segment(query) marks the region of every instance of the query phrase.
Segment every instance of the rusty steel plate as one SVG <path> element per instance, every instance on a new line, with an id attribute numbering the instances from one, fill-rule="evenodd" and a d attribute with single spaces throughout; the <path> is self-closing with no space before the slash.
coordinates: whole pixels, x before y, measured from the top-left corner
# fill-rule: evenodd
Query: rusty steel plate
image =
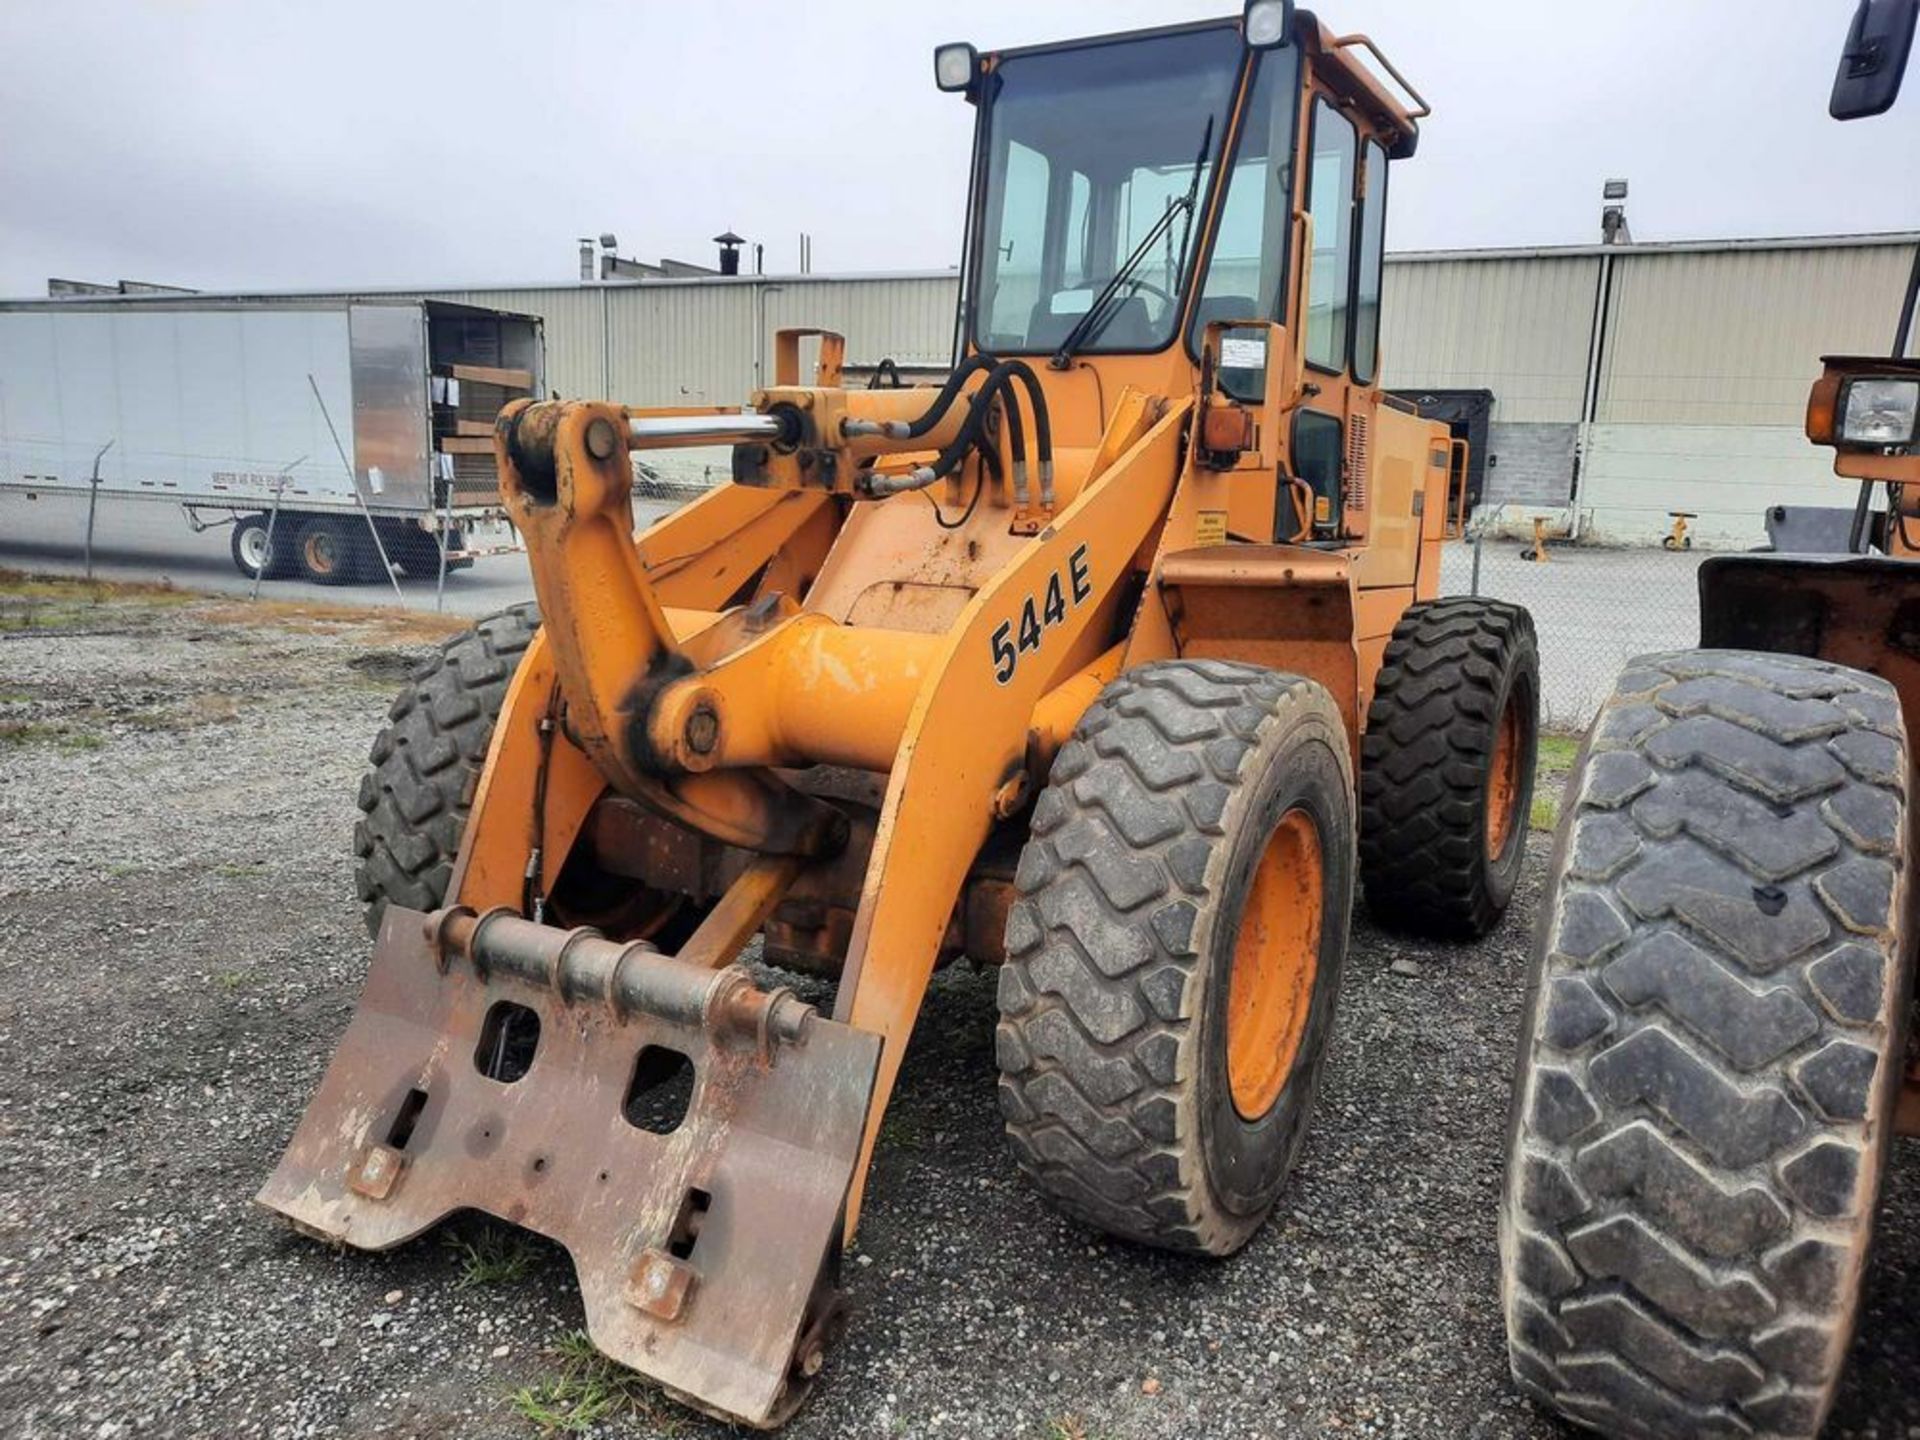
<path id="1" fill-rule="evenodd" d="M 703 1028 L 564 999 L 545 987 L 502 976 L 482 980 L 464 960 L 441 969 L 427 937 L 427 916 L 389 906 L 359 1006 L 286 1152 L 256 1199 L 313 1234 L 372 1252 L 404 1243 L 460 1209 L 479 1210 L 553 1239 L 572 1256 L 594 1345 L 697 1406 L 763 1427 L 779 1423 L 802 1400 L 839 1307 L 835 1288 L 842 1210 L 857 1158 L 880 1049 L 879 1037 L 814 1016 L 801 1042 L 772 1046 L 770 1063 L 754 1045 L 711 1039 Z M 691 1098 L 679 1127 L 663 1135 L 629 1122 L 625 1107 L 642 1050 L 675 1050 L 692 1062 Z M 500 1001 L 526 1007 L 539 1018 L 539 1038 L 524 1073 L 509 1083 L 483 1074 L 483 1064 L 498 1066 Z"/>

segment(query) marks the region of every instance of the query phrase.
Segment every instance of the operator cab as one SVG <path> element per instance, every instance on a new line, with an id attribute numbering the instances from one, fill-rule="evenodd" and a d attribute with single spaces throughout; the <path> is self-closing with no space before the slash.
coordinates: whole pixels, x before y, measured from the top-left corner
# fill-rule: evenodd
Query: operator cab
<path id="1" fill-rule="evenodd" d="M 936 51 L 936 81 L 979 107 L 960 321 L 968 352 L 1043 360 L 1049 392 L 1066 389 L 1068 372 L 1091 370 L 1099 377 L 1102 411 L 1127 382 L 1164 394 L 1205 386 L 1230 401 L 1257 408 L 1269 399 L 1268 364 L 1282 365 L 1281 404 L 1256 417 L 1277 432 L 1262 447 L 1276 460 L 1263 501 L 1236 509 L 1235 529 L 1249 539 L 1333 540 L 1365 534 L 1363 478 L 1349 473 L 1352 435 L 1364 434 L 1378 399 L 1380 301 L 1388 160 L 1413 154 L 1425 106 L 1364 36 L 1337 38 L 1287 0 L 1253 0 L 1238 18 L 982 55 L 962 44 Z M 1403 107 L 1355 56 L 1368 49 L 1415 102 Z M 1276 494 L 1302 480 L 1313 492 L 1307 519 Z M 1217 353 L 1208 355 L 1209 326 L 1217 326 Z"/>

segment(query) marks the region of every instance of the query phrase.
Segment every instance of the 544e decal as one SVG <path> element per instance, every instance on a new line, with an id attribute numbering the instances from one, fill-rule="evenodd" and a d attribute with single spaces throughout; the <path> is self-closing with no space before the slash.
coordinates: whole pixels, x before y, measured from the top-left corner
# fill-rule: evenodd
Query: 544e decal
<path id="1" fill-rule="evenodd" d="M 1065 620 L 1070 610 L 1083 604 L 1093 595 L 1087 544 L 1083 542 L 1070 553 L 1064 571 L 1056 570 L 1048 575 L 1044 589 L 1026 597 L 1021 607 L 1018 621 L 1005 621 L 995 629 L 990 640 L 996 682 L 1004 686 L 1013 679 L 1022 656 L 1039 651 L 1046 630 Z"/>

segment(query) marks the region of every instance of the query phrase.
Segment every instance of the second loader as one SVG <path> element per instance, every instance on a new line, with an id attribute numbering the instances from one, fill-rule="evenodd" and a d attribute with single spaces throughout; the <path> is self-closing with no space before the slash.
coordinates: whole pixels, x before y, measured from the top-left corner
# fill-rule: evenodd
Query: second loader
<path id="1" fill-rule="evenodd" d="M 1825 356 L 1809 394 L 1805 432 L 1856 489 L 1846 552 L 1715 555 L 1699 569 L 1701 647 L 1630 660 L 1592 725 L 1571 775 L 1541 907 L 1516 1072 L 1499 1238 L 1510 1363 L 1517 1385 L 1536 1401 L 1617 1440 L 1813 1440 L 1833 1407 L 1864 1296 L 1883 1176 L 1898 1134 L 1920 1135 L 1920 1050 L 1915 1049 L 1914 735 L 1920 715 L 1920 360 L 1909 353 L 1920 290 L 1917 251 L 1887 355 Z M 1828 107 L 1836 120 L 1870 119 L 1894 105 L 1920 23 L 1918 0 L 1859 0 Z"/>
<path id="2" fill-rule="evenodd" d="M 771 383 L 733 410 L 646 411 L 582 400 L 514 404 L 494 439 L 503 499 L 526 542 L 537 599 L 449 642 L 397 699 L 360 793 L 359 882 L 376 943 L 362 1002 L 261 1201 L 310 1232 L 366 1250 L 393 1247 L 466 1207 L 545 1233 L 572 1254 L 594 1343 L 701 1409 L 766 1427 L 803 1400 L 843 1322 L 838 1261 L 858 1222 L 875 1138 L 934 969 L 963 956 L 999 966 L 998 1093 L 1015 1162 L 1064 1212 L 1127 1240 L 1215 1257 L 1242 1247 L 1272 1209 L 1305 1133 L 1332 1023 L 1356 883 L 1382 922 L 1431 935 L 1478 936 L 1506 910 L 1522 858 L 1537 735 L 1537 654 L 1527 613 L 1488 599 L 1436 599 L 1452 450 L 1447 432 L 1380 391 L 1379 304 L 1389 165 L 1413 155 L 1425 109 L 1366 36 L 1339 36 L 1286 0 L 1256 0 L 1225 20 L 993 53 L 942 46 L 934 78 L 978 109 L 954 370 L 940 388 L 845 389 L 840 336 L 781 331 Z M 634 457 L 665 446 L 731 444 L 732 480 L 636 536 L 631 508 Z M 781 969 L 835 980 L 830 1013 L 777 985 Z"/>

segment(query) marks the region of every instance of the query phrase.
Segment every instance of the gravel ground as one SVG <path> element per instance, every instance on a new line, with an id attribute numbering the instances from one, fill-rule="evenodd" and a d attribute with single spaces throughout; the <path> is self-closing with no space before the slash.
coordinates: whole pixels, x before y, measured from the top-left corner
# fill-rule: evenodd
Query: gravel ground
<path id="1" fill-rule="evenodd" d="M 426 642 L 416 621 L 238 623 L 232 610 L 172 601 L 42 604 L 29 631 L 17 597 L 0 596 L 0 1242 L 0 1434 L 24 1437 L 204 1436 L 523 1437 L 537 1433 L 510 1397 L 567 1372 L 551 1349 L 582 1322 L 564 1256 L 545 1247 L 506 1252 L 520 1273 L 484 1283 L 456 1245 L 486 1246 L 496 1233 L 470 1222 L 384 1257 L 337 1254 L 292 1234 L 251 1205 L 349 1014 L 367 956 L 346 846 L 358 773 L 400 665 Z M 850 1280 L 854 1327 L 790 1437 L 964 1436 L 979 1440 L 1131 1440 L 1223 1436 L 1549 1437 L 1566 1433 L 1508 1389 L 1494 1275 L 1494 1207 L 1527 935 L 1545 856 L 1538 837 L 1519 903 L 1500 931 L 1475 948 L 1412 944 L 1357 926 L 1325 1092 L 1298 1172 L 1271 1225 L 1234 1261 L 1198 1263 L 1107 1243 L 1053 1215 L 1023 1185 L 1003 1151 L 991 1080 L 992 977 L 956 967 L 934 985 L 883 1141 Z M 1919 1438 L 1920 1155 L 1908 1141 L 1897 1159 L 1864 1325 L 1831 1435 Z M 641 1391 L 616 1388 L 606 1435 L 708 1437 L 730 1433 Z"/>

